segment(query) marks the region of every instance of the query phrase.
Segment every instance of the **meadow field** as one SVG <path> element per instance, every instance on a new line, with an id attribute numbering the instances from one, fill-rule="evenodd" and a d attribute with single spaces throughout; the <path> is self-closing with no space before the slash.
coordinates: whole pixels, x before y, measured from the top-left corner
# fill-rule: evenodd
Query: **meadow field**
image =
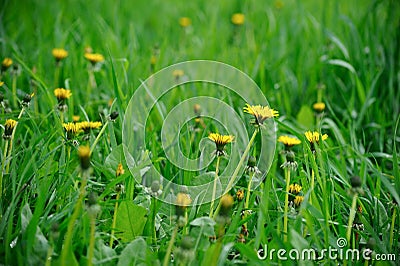
<path id="1" fill-rule="evenodd" d="M 0 122 L 1 126 L 0 213 L 0 265 L 348 265 L 400 265 L 400 179 L 399 162 L 400 134 L 398 130 L 400 118 L 400 2 L 396 0 L 279 0 L 163 1 L 157 0 L 67 1 L 3 0 L 0 11 Z"/>

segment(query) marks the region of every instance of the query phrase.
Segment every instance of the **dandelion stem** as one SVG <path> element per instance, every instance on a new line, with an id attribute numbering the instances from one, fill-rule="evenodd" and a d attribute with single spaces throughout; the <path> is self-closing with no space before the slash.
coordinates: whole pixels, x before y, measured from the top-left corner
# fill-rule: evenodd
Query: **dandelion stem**
<path id="1" fill-rule="evenodd" d="M 247 193 L 245 203 L 245 209 L 248 209 L 249 207 L 249 201 L 251 192 L 251 188 L 252 180 L 254 176 L 255 172 L 251 171 L 250 173 L 250 177 L 247 189 Z"/>
<path id="2" fill-rule="evenodd" d="M 15 74 L 13 74 L 12 85 L 12 89 L 13 101 L 13 105 L 16 109 L 17 105 L 17 88 L 16 90 L 17 84 L 17 75 Z"/>
<path id="3" fill-rule="evenodd" d="M 397 208 L 395 205 L 393 212 L 391 224 L 390 231 L 389 246 L 391 251 L 393 248 L 394 231 L 394 229 L 396 218 L 396 214 Z"/>
<path id="4" fill-rule="evenodd" d="M 83 171 L 82 175 L 82 179 L 80 188 L 79 197 L 75 205 L 73 213 L 69 221 L 65 240 L 64 241 L 64 246 L 62 250 L 61 257 L 61 266 L 65 266 L 68 253 L 70 253 L 71 245 L 73 234 L 74 225 L 77 218 L 82 208 L 82 204 L 85 196 L 85 189 L 87 182 L 87 178 L 86 173 L 89 171 Z"/>
<path id="5" fill-rule="evenodd" d="M 178 224 L 176 224 L 176 225 L 173 232 L 170 240 L 168 246 L 164 259 L 163 264 L 163 266 L 167 266 L 169 265 L 170 257 L 172 249 L 173 246 L 177 235 L 178 229 Z"/>
<path id="6" fill-rule="evenodd" d="M 88 83 L 88 87 L 87 94 L 90 95 L 91 95 L 92 89 L 96 88 L 97 86 L 94 74 L 94 66 L 92 65 L 90 66 L 89 67 L 88 72 L 89 78 Z"/>
<path id="7" fill-rule="evenodd" d="M 234 172 L 231 177 L 225 190 L 223 194 L 224 195 L 228 192 L 229 192 L 232 187 L 233 184 L 245 160 L 254 141 L 259 129 L 257 128 L 256 128 L 244 152 Z M 213 218 L 215 219 L 218 214 L 221 207 L 221 201 L 219 201 L 219 203 L 215 212 L 214 213 Z"/>
<path id="8" fill-rule="evenodd" d="M 0 199 L 2 198 L 3 188 L 3 183 L 2 185 L 3 177 L 3 172 L 4 170 L 7 157 L 7 153 L 9 141 L 10 140 L 6 140 L 5 143 L 4 152 L 3 150 L 2 164 L 0 176 Z"/>
<path id="9" fill-rule="evenodd" d="M 118 210 L 119 200 L 120 196 L 120 192 L 117 192 L 116 200 L 114 210 L 112 226 L 111 229 L 112 227 L 110 238 L 109 247 L 111 247 L 112 249 L 114 238 L 115 229 L 116 225 L 116 221 Z"/>
<path id="10" fill-rule="evenodd" d="M 58 88 L 59 87 L 59 83 L 60 67 L 59 62 L 56 63 L 54 78 L 54 84 L 55 88 Z"/>
<path id="11" fill-rule="evenodd" d="M 156 214 L 156 205 L 157 199 L 156 197 L 152 197 L 151 204 L 151 227 L 150 225 L 151 233 L 151 241 L 153 245 L 155 245 L 157 241 L 156 232 L 155 224 Z"/>
<path id="12" fill-rule="evenodd" d="M 285 176 L 286 184 L 285 193 L 284 218 L 284 229 L 283 227 L 284 235 L 284 242 L 287 242 L 288 224 L 288 211 L 289 195 L 290 177 L 290 170 L 291 169 L 287 168 L 285 170 Z"/>
<path id="13" fill-rule="evenodd" d="M 310 205 L 312 205 L 312 194 L 314 193 L 315 179 L 315 174 L 313 168 L 311 171 L 311 191 L 309 201 Z"/>
<path id="14" fill-rule="evenodd" d="M 93 265 L 93 262 L 92 262 L 94 254 L 95 236 L 95 227 L 96 215 L 94 214 L 90 214 L 90 238 L 88 254 L 88 260 L 87 265 L 89 266 Z"/>
<path id="15" fill-rule="evenodd" d="M 25 106 L 24 108 L 23 106 L 18 116 L 18 120 L 21 118 L 25 110 Z"/>
<path id="16" fill-rule="evenodd" d="M 215 202 L 216 192 L 217 184 L 219 169 L 220 160 L 220 156 L 217 156 L 217 158 L 215 174 L 213 188 L 212 198 L 210 208 L 209 217 L 211 218 L 213 214 L 214 200 Z"/>
<path id="17" fill-rule="evenodd" d="M 60 117 L 61 125 L 63 125 L 64 121 L 64 112 L 62 111 L 60 111 Z"/>
<path id="18" fill-rule="evenodd" d="M 109 120 L 106 121 L 108 122 L 106 122 L 101 130 L 97 136 L 95 140 L 90 149 L 90 153 L 91 155 L 95 147 L 100 139 L 100 138 L 104 132 L 109 122 Z"/>
<path id="19" fill-rule="evenodd" d="M 45 266 L 51 266 L 51 262 L 52 258 L 53 248 L 52 244 L 50 244 L 47 250 L 46 261 Z"/>
<path id="20" fill-rule="evenodd" d="M 356 206 L 358 194 L 356 192 L 353 196 L 352 205 L 350 211 L 348 225 L 346 235 L 347 243 L 350 243 L 350 239 L 351 235 L 352 225 L 355 217 L 356 211 Z"/>
<path id="21" fill-rule="evenodd" d="M 13 147 L 13 142 L 17 126 L 18 126 L 18 122 L 17 123 L 13 129 L 13 130 L 10 141 L 9 142 L 9 146 L 8 153 L 7 157 L 9 158 L 11 156 Z M 23 106 L 18 116 L 18 120 L 21 118 L 24 112 L 25 108 Z M 12 161 L 8 161 L 7 165 L 6 166 L 6 173 L 10 172 L 9 171 L 10 163 Z"/>

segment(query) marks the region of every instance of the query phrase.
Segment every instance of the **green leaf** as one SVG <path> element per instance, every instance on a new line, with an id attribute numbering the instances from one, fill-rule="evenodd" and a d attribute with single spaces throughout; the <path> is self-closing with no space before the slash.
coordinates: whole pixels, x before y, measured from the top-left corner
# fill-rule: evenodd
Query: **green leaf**
<path id="1" fill-rule="evenodd" d="M 115 265 L 115 259 L 117 259 L 116 251 L 110 247 L 104 244 L 104 241 L 100 238 L 98 238 L 96 242 L 95 250 L 94 254 L 95 260 L 95 264 L 100 264 L 103 266 L 110 265 Z"/>
<path id="2" fill-rule="evenodd" d="M 121 238 L 123 242 L 128 242 L 133 240 L 137 236 L 141 235 L 143 231 L 144 227 L 146 223 L 147 217 L 146 218 L 147 211 L 146 209 L 133 203 L 129 201 L 123 201 L 118 208 L 118 211 L 116 223 L 116 233 L 115 235 L 119 238 Z"/>
<path id="3" fill-rule="evenodd" d="M 28 204 L 25 204 L 21 211 L 21 225 L 24 238 L 29 239 L 28 234 L 34 234 L 33 241 L 33 248 L 32 252 L 29 252 L 29 256 L 27 259 L 30 265 L 39 264 L 43 263 L 42 259 L 46 256 L 49 244 L 48 245 L 48 241 L 40 229 L 39 226 L 35 226 L 34 231 L 30 231 L 29 223 L 30 224 L 33 216 Z M 26 249 L 26 244 L 25 247 Z"/>
<path id="4" fill-rule="evenodd" d="M 306 105 L 303 105 L 298 113 L 296 118 L 299 124 L 300 124 L 307 128 L 312 128 L 314 125 L 314 114 L 310 107 Z"/>
<path id="5" fill-rule="evenodd" d="M 214 233 L 214 229 L 215 221 L 212 219 L 208 217 L 201 217 L 194 220 L 189 225 L 201 227 L 200 228 L 202 229 L 202 233 L 207 236 L 212 236 L 216 233 Z"/>
<path id="6" fill-rule="evenodd" d="M 119 163 L 122 163 L 124 168 L 124 169 L 128 169 L 125 161 L 125 157 L 123 152 L 123 148 L 122 144 L 112 150 L 112 151 L 107 157 L 104 163 L 105 166 L 110 169 L 110 170 L 115 172 L 117 168 Z"/>
<path id="7" fill-rule="evenodd" d="M 122 251 L 117 265 L 119 266 L 140 265 L 146 265 L 146 249 L 147 245 L 144 239 L 142 238 L 138 238 L 126 246 L 124 250 Z"/>
<path id="8" fill-rule="evenodd" d="M 351 73 L 356 74 L 356 72 L 353 66 L 349 63 L 343 60 L 339 59 L 331 59 L 333 60 L 328 60 L 327 63 L 331 65 L 341 66 L 342 67 L 348 69 Z"/>

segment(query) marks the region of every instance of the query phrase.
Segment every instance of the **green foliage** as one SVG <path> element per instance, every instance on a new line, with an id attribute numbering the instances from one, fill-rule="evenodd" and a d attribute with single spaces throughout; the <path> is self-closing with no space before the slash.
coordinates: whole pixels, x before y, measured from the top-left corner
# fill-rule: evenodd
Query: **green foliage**
<path id="1" fill-rule="evenodd" d="M 124 242 L 129 242 L 142 234 L 145 224 L 147 219 L 146 218 L 147 210 L 140 206 L 136 205 L 131 202 L 127 201 L 122 201 L 118 208 L 118 214 L 116 222 L 116 236 Z"/>

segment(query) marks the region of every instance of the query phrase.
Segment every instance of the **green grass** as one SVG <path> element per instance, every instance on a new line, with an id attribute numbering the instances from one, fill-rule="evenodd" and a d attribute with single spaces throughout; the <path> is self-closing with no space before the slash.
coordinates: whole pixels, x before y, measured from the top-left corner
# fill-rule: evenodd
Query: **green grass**
<path id="1" fill-rule="evenodd" d="M 5 1 L 0 12 L 0 60 L 9 57 L 22 69 L 20 75 L 14 77 L 10 68 L 1 75 L 4 104 L 0 111 L 0 122 L 3 126 L 7 119 L 18 119 L 11 155 L 5 158 L 6 140 L 1 138 L 2 194 L 0 201 L 0 264 L 11 265 L 80 265 L 89 263 L 90 229 L 90 210 L 87 206 L 89 192 L 98 194 L 97 204 L 100 208 L 96 217 L 94 257 L 92 263 L 96 265 L 111 265 L 162 264 L 175 228 L 175 207 L 153 199 L 144 190 L 153 182 L 151 171 L 145 173 L 150 163 L 166 178 L 189 186 L 210 181 L 215 170 L 215 160 L 207 169 L 210 175 L 203 179 L 197 177 L 200 172 L 184 171 L 169 161 L 161 143 L 162 120 L 177 104 L 192 97 L 203 95 L 222 100 L 235 110 L 250 138 L 253 131 L 249 117 L 242 110 L 245 102 L 234 93 L 220 86 L 200 83 L 182 85 L 165 94 L 151 113 L 146 129 L 146 147 L 135 147 L 141 154 L 135 154 L 136 166 L 129 171 L 130 159 L 124 156 L 122 141 L 123 121 L 132 94 L 152 73 L 179 62 L 198 59 L 216 60 L 233 66 L 250 76 L 261 89 L 271 107 L 279 111 L 280 116 L 276 118 L 277 136 L 290 134 L 300 139 L 302 144 L 294 147 L 298 169 L 291 173 L 291 183 L 301 184 L 304 201 L 299 208 L 289 208 L 288 241 L 284 241 L 283 228 L 285 189 L 284 170 L 279 166 L 284 162 L 283 145 L 278 142 L 267 178 L 251 193 L 249 209 L 253 211 L 241 218 L 244 202 L 235 197 L 228 224 L 223 224 L 220 218 L 208 219 L 210 203 L 187 208 L 188 222 L 177 230 L 176 238 L 171 247 L 175 265 L 200 264 L 227 265 L 238 263 L 251 265 L 278 264 L 276 252 L 272 261 L 257 259 L 257 251 L 266 245 L 271 249 L 335 248 L 337 239 L 346 235 L 352 201 L 350 179 L 354 175 L 361 177 L 363 194 L 358 194 L 356 222 L 364 225 L 364 230 L 353 230 L 349 247 L 363 250 L 370 239 L 375 239 L 374 253 L 394 253 L 398 257 L 391 265 L 398 265 L 400 258 L 399 206 L 400 200 L 399 141 L 400 80 L 399 76 L 400 4 L 396 1 L 310 1 L 191 1 L 97 1 L 90 4 L 80 0 L 66 1 L 24 1 Z M 81 133 L 76 139 L 83 145 L 92 145 L 98 136 L 99 140 L 92 154 L 90 173 L 84 196 L 85 203 L 75 222 L 70 222 L 78 198 L 82 176 L 77 146 L 66 140 L 53 91 L 57 86 L 72 90 L 64 121 L 72 121 L 74 115 L 79 115 L 81 120 L 102 121 L 104 126 L 110 113 L 118 110 L 119 116 L 115 122 L 110 122 L 102 135 L 95 129 L 85 139 Z M 203 118 L 205 127 L 195 133 L 193 119 L 182 126 L 177 141 L 183 154 L 192 159 L 199 157 L 202 140 L 211 132 L 226 133 L 223 125 L 211 118 Z M 88 46 L 105 56 L 105 62 L 94 75 L 97 86 L 93 89 L 89 82 L 90 65 L 83 56 Z M 304 136 L 306 130 L 318 130 L 330 137 L 318 146 L 314 157 Z M 55 62 L 50 51 L 56 47 L 65 48 L 70 54 L 62 61 L 59 79 L 55 80 Z M 282 265 L 319 263 L 330 264 L 364 265 L 364 261 L 325 260 L 310 262 L 281 261 Z M 320 99 L 327 105 L 321 121 L 316 118 L 312 105 Z M 35 92 L 31 103 L 18 120 L 21 110 L 19 103 L 25 95 Z M 119 205 L 114 244 L 109 246 L 116 201 Z M 249 177 L 245 173 L 229 194 L 235 195 L 238 189 L 246 190 Z M 245 24 L 235 27 L 230 21 L 232 13 L 245 13 Z M 259 136 L 249 153 L 258 158 L 262 151 Z M 188 16 L 193 22 L 187 30 L 179 26 L 179 17 Z M 73 225 L 71 247 L 64 246 L 69 222 Z M 239 242 L 241 226 L 246 223 L 249 233 L 243 244 Z M 117 202 L 116 184 L 124 184 L 125 190 Z M 118 163 L 123 163 L 126 173 L 116 177 Z M 176 197 L 177 192 L 162 188 L 164 196 Z M 229 160 L 221 159 L 220 171 L 224 170 Z M 315 176 L 315 188 L 311 192 L 312 171 Z M 13 94 L 13 78 L 16 82 L 17 98 Z M 233 146 L 227 145 L 227 154 L 233 154 Z M 152 55 L 157 57 L 153 67 L 150 62 Z M 68 260 L 61 261 L 63 249 Z M 388 265 L 375 260 L 375 265 Z"/>

